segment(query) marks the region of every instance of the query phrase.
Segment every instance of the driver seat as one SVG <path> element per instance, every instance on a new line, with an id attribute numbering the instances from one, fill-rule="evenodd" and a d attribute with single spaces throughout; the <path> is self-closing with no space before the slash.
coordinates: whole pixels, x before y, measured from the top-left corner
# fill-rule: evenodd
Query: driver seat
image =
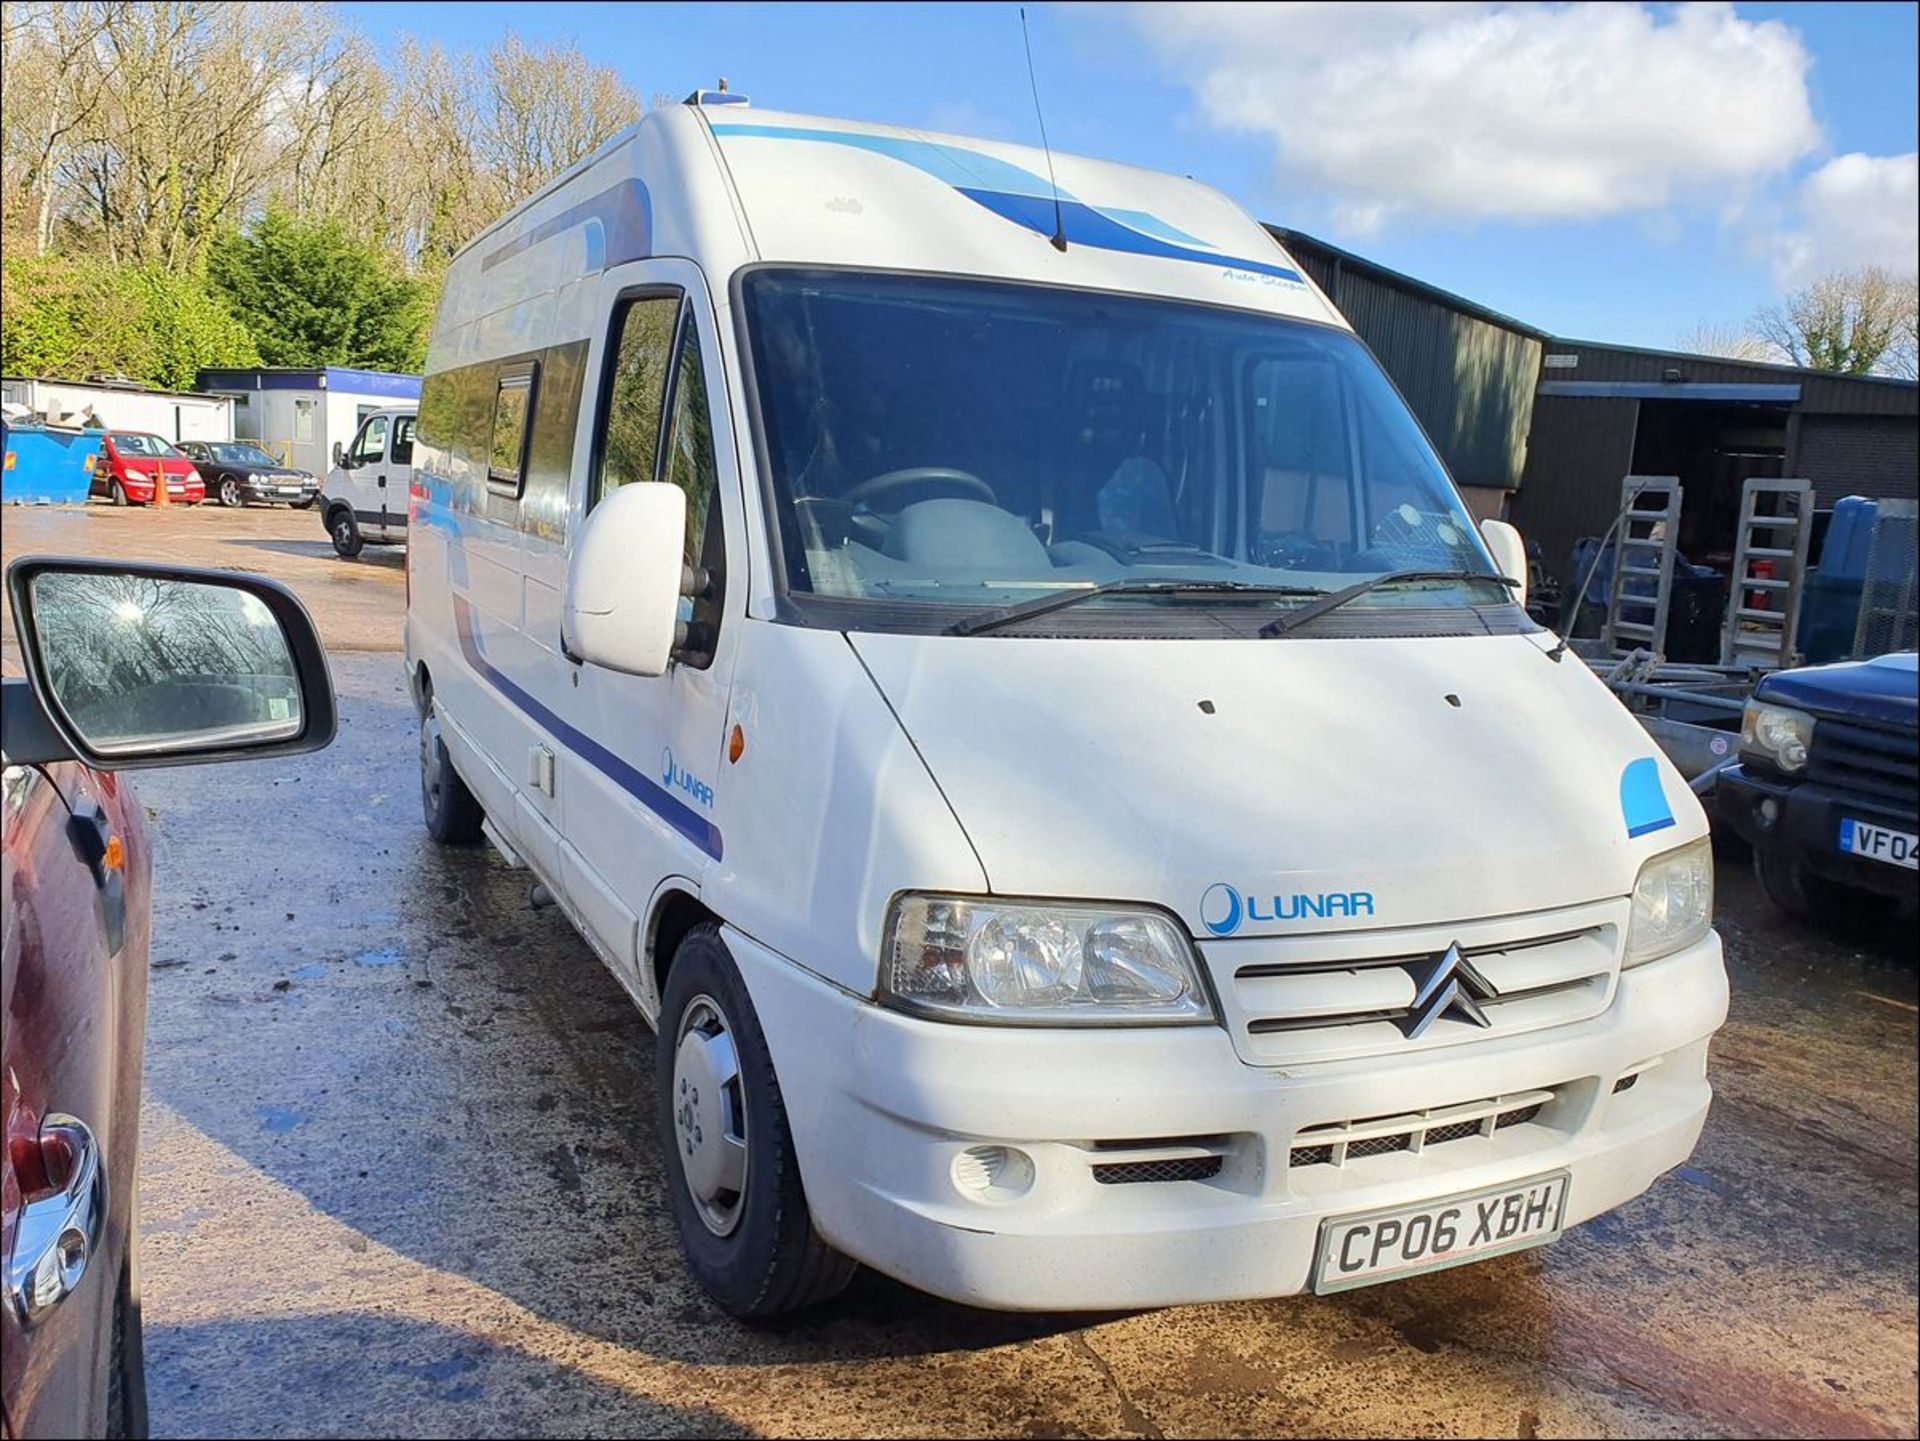
<path id="1" fill-rule="evenodd" d="M 936 498 L 910 504 L 898 513 L 882 548 L 888 557 L 915 565 L 965 571 L 987 578 L 1019 578 L 1044 576 L 1054 568 L 1046 548 L 1019 516 L 981 501 L 957 498 Z"/>

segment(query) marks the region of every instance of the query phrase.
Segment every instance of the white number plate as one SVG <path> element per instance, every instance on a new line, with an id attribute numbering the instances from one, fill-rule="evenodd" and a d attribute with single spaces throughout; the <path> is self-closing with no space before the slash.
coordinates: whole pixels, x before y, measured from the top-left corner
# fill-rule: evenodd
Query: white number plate
<path id="1" fill-rule="evenodd" d="M 1840 822 L 1838 848 L 1844 852 L 1913 870 L 1920 869 L 1920 837 L 1844 817 Z"/>
<path id="2" fill-rule="evenodd" d="M 1568 1188 L 1568 1173 L 1560 1172 L 1519 1183 L 1439 1200 L 1327 1220 L 1321 1226 L 1313 1289 L 1322 1294 L 1383 1282 L 1547 1243 L 1557 1238 L 1562 1228 Z"/>

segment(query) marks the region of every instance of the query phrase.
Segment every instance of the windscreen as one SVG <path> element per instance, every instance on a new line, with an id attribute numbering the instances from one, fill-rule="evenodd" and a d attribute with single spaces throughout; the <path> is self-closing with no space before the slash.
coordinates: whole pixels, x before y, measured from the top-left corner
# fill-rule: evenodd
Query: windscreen
<path id="1" fill-rule="evenodd" d="M 789 594 L 896 607 L 964 610 L 1019 602 L 1061 588 L 1170 578 L 1311 592 L 1338 590 L 1370 575 L 1409 571 L 1495 572 L 1449 479 L 1405 405 L 1356 338 L 1334 327 L 1172 301 L 975 280 L 904 275 L 757 270 L 742 281 L 771 495 Z M 1421 584 L 1418 605 L 1466 607 L 1504 603 L 1496 587 L 1472 581 Z M 1100 596 L 1075 613 L 1176 597 Z M 1396 587 L 1367 595 L 1361 606 L 1410 604 Z M 1246 595 L 1219 604 L 1299 605 L 1300 598 Z"/>

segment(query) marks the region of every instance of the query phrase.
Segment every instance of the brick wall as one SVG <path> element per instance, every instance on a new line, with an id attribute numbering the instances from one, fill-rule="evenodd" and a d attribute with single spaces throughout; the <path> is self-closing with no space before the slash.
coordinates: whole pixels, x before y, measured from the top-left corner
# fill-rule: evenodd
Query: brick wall
<path id="1" fill-rule="evenodd" d="M 1838 499 L 1851 494 L 1876 498 L 1915 498 L 1920 495 L 1920 428 L 1911 416 L 1851 416 L 1806 414 L 1800 418 L 1798 451 L 1789 461 L 1789 473 L 1813 481 L 1818 506 L 1829 507 Z"/>

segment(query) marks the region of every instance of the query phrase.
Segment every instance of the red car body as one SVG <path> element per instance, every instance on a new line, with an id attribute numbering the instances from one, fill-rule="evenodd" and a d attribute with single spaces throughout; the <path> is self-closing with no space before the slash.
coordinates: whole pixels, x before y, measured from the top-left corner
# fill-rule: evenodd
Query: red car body
<path id="1" fill-rule="evenodd" d="M 0 1249 L 10 1285 L 0 1312 L 0 1408 L 9 1437 L 145 1434 L 145 1409 L 133 1227 L 149 941 L 150 854 L 140 808 L 127 780 L 73 763 L 6 767 L 0 804 L 0 1009 L 4 1016 L 5 1063 L 0 1068 L 0 1117 L 6 1145 L 0 1155 Z M 104 1213 L 93 1249 L 70 1293 L 29 1322 L 12 1287 L 25 1217 L 32 1204 L 55 1205 L 83 1162 L 88 1149 L 101 1179 Z"/>
<path id="2" fill-rule="evenodd" d="M 168 501 L 197 505 L 205 500 L 204 482 L 192 460 L 159 437 L 140 432 L 116 431 L 105 434 L 90 493 L 130 504 L 142 505 L 154 503 L 157 474 L 166 476 Z"/>

